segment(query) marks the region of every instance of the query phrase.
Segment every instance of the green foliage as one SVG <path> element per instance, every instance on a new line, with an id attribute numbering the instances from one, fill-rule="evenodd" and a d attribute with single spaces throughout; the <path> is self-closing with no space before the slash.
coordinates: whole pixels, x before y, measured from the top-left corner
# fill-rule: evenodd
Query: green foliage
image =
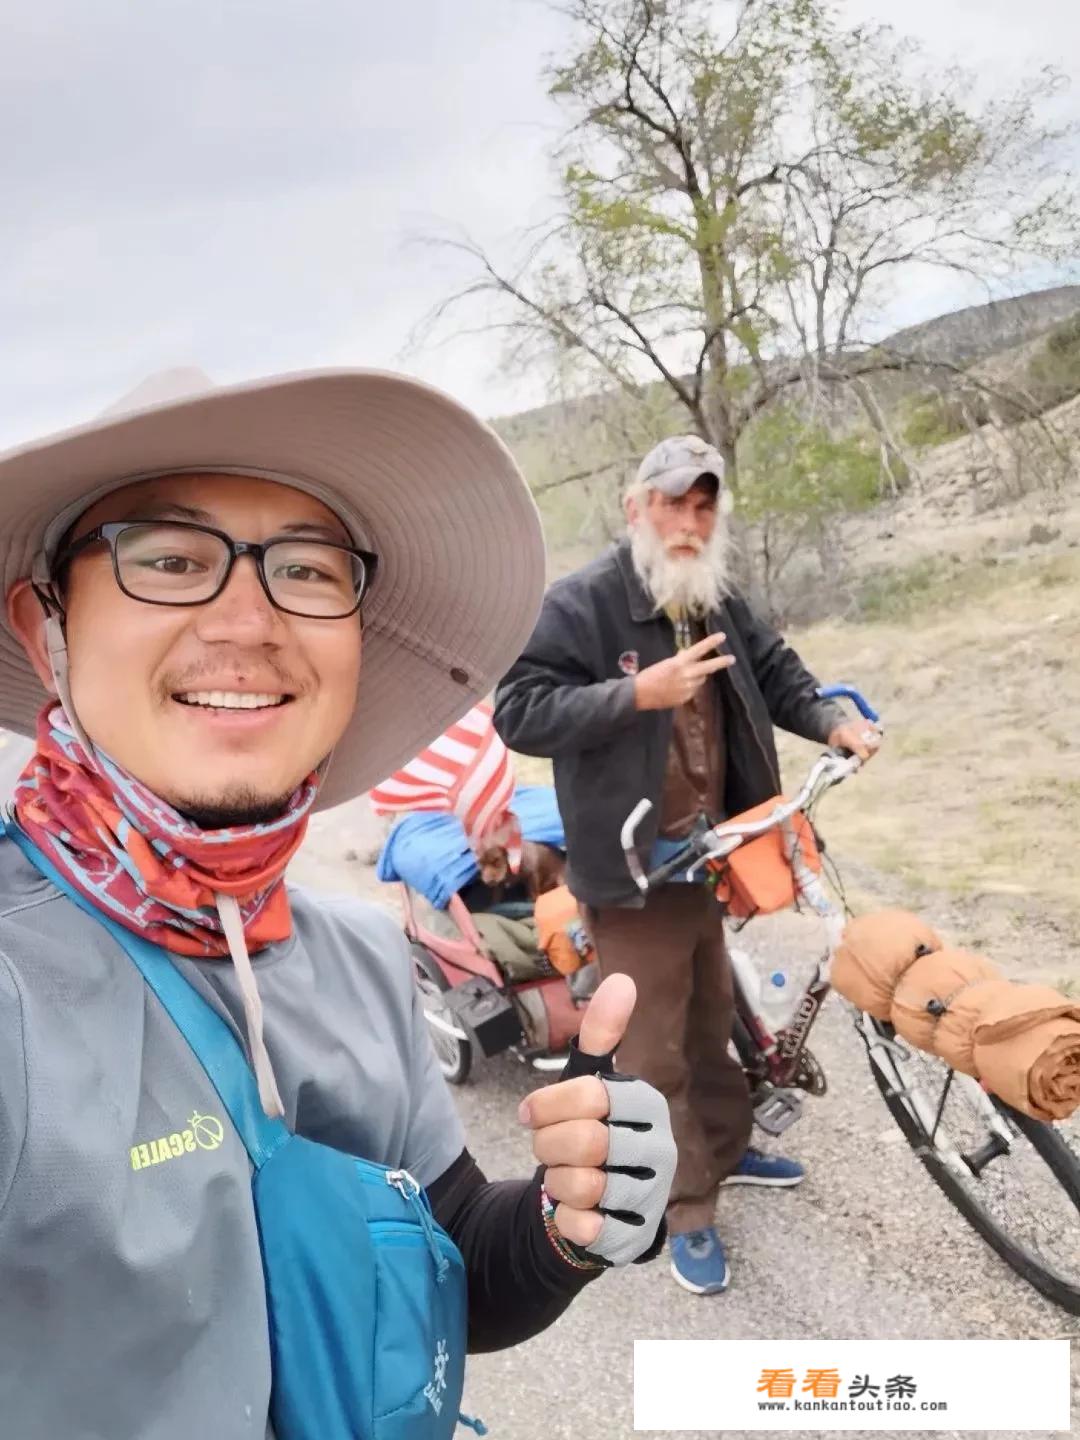
<path id="1" fill-rule="evenodd" d="M 964 427 L 962 419 L 948 415 L 944 407 L 935 400 L 923 400 L 913 407 L 903 431 L 906 443 L 916 448 L 929 448 L 945 442 L 963 433 Z"/>
<path id="2" fill-rule="evenodd" d="M 855 597 L 860 618 L 867 621 L 906 622 L 918 615 L 930 612 L 945 612 L 965 601 L 977 601 L 993 595 L 1002 585 L 1001 571 L 996 565 L 965 563 L 955 556 L 937 555 L 923 558 L 904 568 L 878 571 L 864 581 Z"/>
<path id="3" fill-rule="evenodd" d="M 1080 393 L 1080 315 L 1076 315 L 1057 326 L 1046 338 L 1030 362 L 1027 375 L 1027 387 L 1040 410 L 1062 403 Z"/>
<path id="4" fill-rule="evenodd" d="M 859 613 L 862 620 L 883 622 L 906 620 L 942 595 L 952 577 L 951 567 L 943 560 L 934 557 L 922 559 L 905 568 L 883 571 L 868 578 L 861 587 L 857 599 Z"/>
<path id="5" fill-rule="evenodd" d="M 858 437 L 831 434 L 823 425 L 805 420 L 793 407 L 777 406 L 760 417 L 745 435 L 740 451 L 740 512 L 748 523 L 759 523 L 767 519 L 820 520 L 833 515 L 858 511 L 874 504 L 880 495 L 881 476 L 879 454 Z"/>
<path id="6" fill-rule="evenodd" d="M 772 0 L 738 7 L 738 18 L 710 0 L 566 0 L 576 39 L 564 60 L 547 71 L 549 86 L 570 122 L 556 153 L 563 178 L 562 258 L 538 290 L 527 324 L 547 323 L 557 350 L 576 343 L 604 377 L 632 388 L 650 369 L 669 385 L 693 426 L 728 448 L 762 406 L 781 398 L 760 362 L 807 345 L 822 360 L 839 366 L 867 308 L 920 261 L 966 269 L 1008 266 L 1020 251 L 1049 258 L 1079 224 L 1072 186 L 1048 183 L 1056 132 L 1040 124 L 1037 108 L 1059 83 L 1050 70 L 989 106 L 975 107 L 970 77 L 957 70 L 933 73 L 916 43 L 899 40 L 886 25 L 845 26 L 832 0 Z M 924 446 L 963 432 L 970 401 L 937 413 L 931 404 L 911 415 L 912 443 Z M 696 386 L 676 378 L 697 373 Z"/>
<path id="7" fill-rule="evenodd" d="M 964 390 L 960 389 L 946 394 L 931 392 L 915 398 L 909 406 L 903 426 L 903 436 L 907 444 L 915 448 L 927 448 L 941 444 L 969 432 L 971 425 L 983 425 L 990 417 L 988 401 L 983 393 L 975 389 Z"/>

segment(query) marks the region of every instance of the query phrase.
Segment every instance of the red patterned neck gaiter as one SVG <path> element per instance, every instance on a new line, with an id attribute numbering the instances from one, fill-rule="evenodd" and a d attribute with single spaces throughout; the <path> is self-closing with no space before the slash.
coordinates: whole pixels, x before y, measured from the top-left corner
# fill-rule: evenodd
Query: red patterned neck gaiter
<path id="1" fill-rule="evenodd" d="M 39 715 L 36 752 L 20 778 L 15 791 L 15 815 L 24 831 L 78 891 L 103 913 L 149 941 L 171 951 L 195 957 L 227 956 L 229 952 L 214 894 L 233 896 L 238 903 L 249 950 L 255 950 L 291 935 L 291 916 L 282 874 L 302 841 L 319 784 L 313 772 L 295 792 L 284 814 L 266 823 L 210 831 L 200 829 L 99 753 L 100 771 L 86 753 L 54 700 Z"/>

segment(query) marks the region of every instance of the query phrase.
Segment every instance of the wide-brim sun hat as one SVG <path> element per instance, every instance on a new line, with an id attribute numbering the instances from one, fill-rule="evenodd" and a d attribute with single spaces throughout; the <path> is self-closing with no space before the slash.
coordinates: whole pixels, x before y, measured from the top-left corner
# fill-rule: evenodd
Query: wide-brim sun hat
<path id="1" fill-rule="evenodd" d="M 376 551 L 380 564 L 363 608 L 363 654 L 357 706 L 324 778 L 317 806 L 330 808 L 366 792 L 426 746 L 491 690 L 525 647 L 541 605 L 545 570 L 542 528 L 533 498 L 511 454 L 491 428 L 449 396 L 411 378 L 375 370 L 333 370 L 283 375 L 219 388 L 197 369 L 154 376 L 92 423 L 49 436 L 0 455 L 0 570 L 5 594 L 16 580 L 31 577 L 39 555 L 50 557 L 77 516 L 105 494 L 141 479 L 173 473 L 218 472 L 261 476 L 312 494 L 341 517 L 359 546 Z M 30 736 L 47 695 L 4 615 L 0 621 L 0 726 Z"/>

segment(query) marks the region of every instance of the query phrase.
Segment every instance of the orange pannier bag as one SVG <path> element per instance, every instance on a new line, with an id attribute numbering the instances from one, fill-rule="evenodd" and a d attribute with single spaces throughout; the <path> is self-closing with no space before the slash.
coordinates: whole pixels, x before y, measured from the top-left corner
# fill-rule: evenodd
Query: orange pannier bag
<path id="1" fill-rule="evenodd" d="M 788 860 L 783 829 L 776 828 L 746 843 L 723 860 L 710 863 L 709 868 L 716 877 L 716 894 L 731 917 L 746 919 L 792 907 L 796 899 L 795 881 Z M 815 873 L 820 872 L 822 862 L 812 827 L 806 816 L 799 811 L 791 819 L 805 863 Z M 731 818 L 725 825 L 765 819 L 777 806 L 788 803 L 783 796 L 775 796 L 762 804 Z"/>
<path id="2" fill-rule="evenodd" d="M 561 885 L 537 897 L 534 906 L 538 948 L 545 954 L 553 967 L 563 975 L 572 974 L 596 957 L 581 918 L 577 901 L 566 885 Z"/>

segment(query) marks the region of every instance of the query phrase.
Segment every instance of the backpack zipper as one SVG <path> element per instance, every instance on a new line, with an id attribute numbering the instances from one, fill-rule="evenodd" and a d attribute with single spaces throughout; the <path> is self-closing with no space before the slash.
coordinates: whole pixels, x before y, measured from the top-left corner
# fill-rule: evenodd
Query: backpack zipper
<path id="1" fill-rule="evenodd" d="M 437 1283 L 442 1283 L 449 1267 L 449 1261 L 443 1254 L 438 1245 L 430 1212 L 422 1196 L 421 1187 L 408 1171 L 401 1169 L 386 1171 L 386 1182 L 400 1193 L 417 1213 L 430 1253 L 435 1264 Z"/>

